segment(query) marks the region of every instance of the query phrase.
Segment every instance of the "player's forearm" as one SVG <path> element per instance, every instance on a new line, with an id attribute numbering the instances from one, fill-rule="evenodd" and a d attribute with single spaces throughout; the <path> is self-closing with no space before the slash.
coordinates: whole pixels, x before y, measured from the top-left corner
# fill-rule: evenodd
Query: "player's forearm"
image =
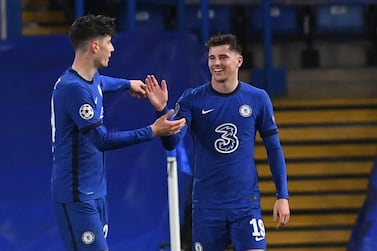
<path id="1" fill-rule="evenodd" d="M 168 136 L 162 136 L 160 137 L 161 141 L 162 144 L 165 149 L 169 151 L 175 149 L 180 139 L 178 134 L 174 135 Z M 166 105 L 161 111 L 156 110 L 156 116 L 159 117 L 167 113 L 169 109 L 168 108 Z"/>
<path id="2" fill-rule="evenodd" d="M 89 131 L 88 135 L 90 139 L 97 148 L 102 151 L 111 150 L 120 148 L 140 143 L 151 140 L 153 137 L 151 128 L 147 127 L 134 130 L 127 131 L 111 132 L 107 131 L 105 126 L 101 125 Z"/>
<path id="3" fill-rule="evenodd" d="M 288 199 L 289 197 L 287 182 L 287 178 L 285 160 L 278 135 L 279 134 L 275 134 L 264 138 L 264 142 L 266 147 L 269 165 L 274 180 L 277 193 L 277 198 L 284 198 Z"/>
<path id="4" fill-rule="evenodd" d="M 126 79 L 121 78 L 117 78 L 101 75 L 102 85 L 103 91 L 106 92 L 114 92 L 119 91 L 126 90 L 130 89 L 131 85 L 131 81 Z"/>

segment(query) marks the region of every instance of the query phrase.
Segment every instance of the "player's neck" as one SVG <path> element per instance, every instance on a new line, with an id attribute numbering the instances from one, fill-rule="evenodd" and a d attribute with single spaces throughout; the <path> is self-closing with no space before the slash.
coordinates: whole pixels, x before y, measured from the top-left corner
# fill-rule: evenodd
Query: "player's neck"
<path id="1" fill-rule="evenodd" d="M 92 81 L 93 79 L 93 77 L 97 70 L 90 62 L 92 61 L 86 59 L 82 57 L 75 57 L 75 58 L 72 65 L 72 69 L 76 71 L 81 77 L 88 81 Z"/>
<path id="2" fill-rule="evenodd" d="M 238 78 L 232 79 L 228 79 L 224 81 L 217 81 L 213 78 L 212 77 L 211 84 L 213 89 L 218 92 L 223 94 L 232 93 L 237 87 L 239 82 Z"/>

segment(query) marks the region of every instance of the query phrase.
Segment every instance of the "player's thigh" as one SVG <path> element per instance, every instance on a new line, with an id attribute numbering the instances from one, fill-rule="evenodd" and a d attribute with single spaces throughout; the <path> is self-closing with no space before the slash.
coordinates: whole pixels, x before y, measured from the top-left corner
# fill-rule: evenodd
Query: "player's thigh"
<path id="1" fill-rule="evenodd" d="M 226 214 L 224 210 L 206 209 L 193 208 L 192 212 L 193 226 L 192 233 L 193 249 L 196 251 L 215 251 L 224 250 L 229 246 L 230 242 L 226 219 Z"/>
<path id="2" fill-rule="evenodd" d="M 108 245 L 106 240 L 108 228 L 108 222 L 107 207 L 105 199 L 97 199 L 99 200 L 94 200 L 82 202 L 66 203 L 55 203 L 55 212 L 60 233 L 68 250 L 79 250 L 88 251 L 109 250 Z"/>
<path id="3" fill-rule="evenodd" d="M 262 217 L 260 208 L 242 208 L 240 209 L 235 209 L 231 210 L 229 216 L 232 220 L 230 225 L 231 239 L 234 247 L 236 251 L 255 250 L 266 250 L 266 234 L 264 224 Z"/>

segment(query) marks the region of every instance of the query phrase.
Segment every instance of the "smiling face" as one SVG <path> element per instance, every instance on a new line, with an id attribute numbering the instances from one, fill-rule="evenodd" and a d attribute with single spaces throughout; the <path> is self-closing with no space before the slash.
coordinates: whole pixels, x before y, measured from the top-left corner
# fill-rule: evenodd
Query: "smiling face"
<path id="1" fill-rule="evenodd" d="M 239 68 L 242 64 L 243 60 L 242 56 L 235 50 L 230 50 L 230 45 L 221 45 L 217 46 L 213 46 L 209 48 L 208 53 L 208 64 L 210 71 L 212 75 L 212 84 L 221 83 L 227 83 L 238 84 L 238 72 Z"/>

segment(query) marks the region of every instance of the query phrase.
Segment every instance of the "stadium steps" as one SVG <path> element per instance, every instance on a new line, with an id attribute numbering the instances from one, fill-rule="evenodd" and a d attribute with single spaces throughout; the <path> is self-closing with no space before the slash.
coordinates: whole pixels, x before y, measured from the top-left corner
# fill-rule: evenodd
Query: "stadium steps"
<path id="1" fill-rule="evenodd" d="M 376 82 L 377 80 L 377 72 L 375 66 L 371 67 L 357 66 L 359 67 L 349 67 L 339 64 L 335 67 L 324 67 L 311 69 L 291 68 L 287 68 L 286 83 L 287 94 L 289 98 L 308 99 L 324 99 L 329 98 L 354 99 L 355 97 L 360 98 L 376 98 L 377 88 Z M 336 59 L 327 58 L 328 64 L 334 64 L 338 60 Z M 347 62 L 352 62 L 352 56 L 345 53 L 343 53 L 347 59 Z M 331 43 L 323 47 L 331 51 Z M 350 45 L 350 51 L 358 50 L 351 45 Z"/>
<path id="2" fill-rule="evenodd" d="M 313 250 L 328 251 L 345 251 L 359 210 L 364 202 L 369 182 L 369 177 L 377 151 L 377 99 L 362 99 L 274 100 L 275 118 L 279 125 L 279 132 L 286 159 L 290 194 L 291 219 L 288 225 L 279 230 L 275 230 L 275 224 L 272 220 L 272 210 L 275 199 L 275 190 L 267 162 L 266 155 L 261 139 L 257 140 L 255 152 L 260 181 L 262 196 L 261 202 L 267 234 L 268 249 L 283 251 L 309 251 Z"/>
<path id="3" fill-rule="evenodd" d="M 67 34 L 69 27 L 63 11 L 49 8 L 51 5 L 49 0 L 30 0 L 22 6 L 22 35 L 26 36 L 41 35 L 63 34 Z"/>

